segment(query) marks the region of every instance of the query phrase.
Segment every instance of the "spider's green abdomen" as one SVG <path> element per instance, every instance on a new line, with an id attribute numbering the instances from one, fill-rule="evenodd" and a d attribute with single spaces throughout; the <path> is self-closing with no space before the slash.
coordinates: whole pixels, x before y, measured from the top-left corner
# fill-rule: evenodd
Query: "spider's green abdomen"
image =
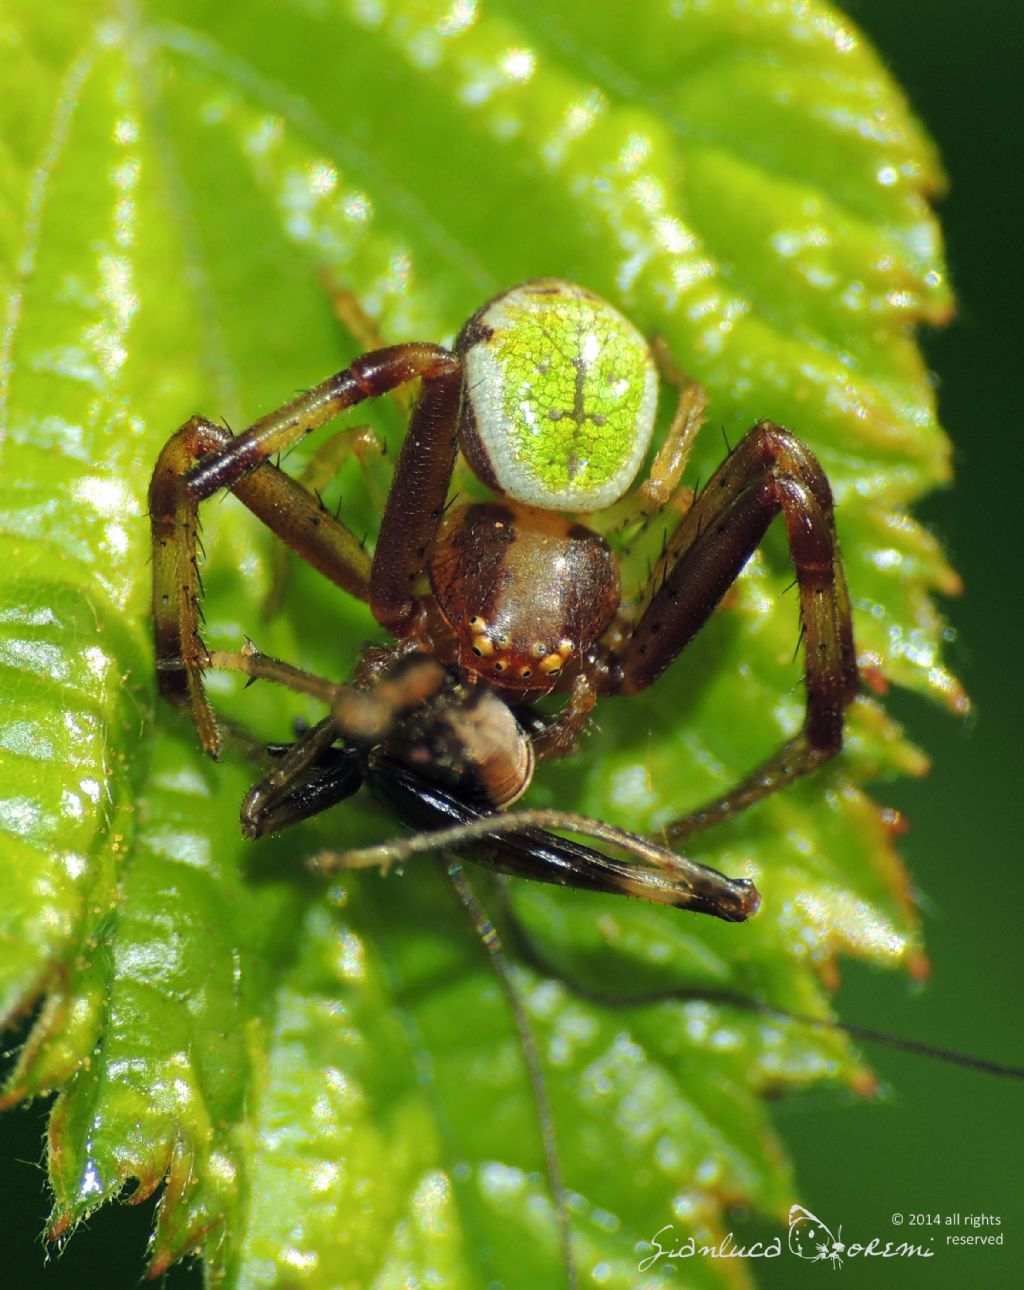
<path id="1" fill-rule="evenodd" d="M 558 279 L 537 279 L 512 288 L 485 305 L 464 328 L 455 346 L 465 368 L 465 399 L 461 433 L 462 447 L 474 470 L 484 482 L 523 504 L 545 509 L 587 512 L 605 508 L 626 494 L 650 445 L 657 403 L 657 376 L 649 347 L 640 332 L 607 302 L 583 288 Z"/>

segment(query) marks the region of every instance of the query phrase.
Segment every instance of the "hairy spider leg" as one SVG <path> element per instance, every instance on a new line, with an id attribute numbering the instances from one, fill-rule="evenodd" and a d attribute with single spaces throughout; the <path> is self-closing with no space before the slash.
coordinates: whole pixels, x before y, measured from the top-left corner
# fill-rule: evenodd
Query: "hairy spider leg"
<path id="1" fill-rule="evenodd" d="M 199 578 L 197 561 L 198 525 L 196 495 L 189 480 L 195 462 L 231 451 L 237 442 L 226 429 L 194 416 L 176 432 L 161 453 L 150 487 L 149 502 L 153 540 L 153 617 L 158 683 L 162 696 L 178 706 L 190 703 L 203 747 L 217 755 L 221 740 L 200 676 L 209 659 L 200 634 Z M 365 601 L 369 594 L 370 558 L 348 529 L 323 511 L 317 499 L 268 462 L 263 462 L 235 484 L 233 491 L 260 519 L 301 550 L 304 557 L 352 594 Z"/>
<path id="2" fill-rule="evenodd" d="M 397 637 L 412 631 L 418 605 L 414 589 L 440 521 L 455 460 L 462 380 L 459 359 L 439 346 L 414 343 L 365 354 L 348 367 L 257 422 L 237 437 L 201 417 L 192 417 L 168 442 L 158 460 L 150 487 L 149 501 L 154 550 L 154 629 L 159 686 L 164 697 L 179 706 L 190 702 L 201 743 L 210 754 L 218 754 L 222 742 L 201 679 L 209 658 L 199 631 L 198 507 L 221 488 L 228 488 L 286 543 L 333 582 L 369 604 L 377 620 Z M 350 530 L 325 512 L 317 499 L 269 461 L 347 408 L 418 378 L 421 382 L 372 562 Z"/>
<path id="3" fill-rule="evenodd" d="M 382 488 L 378 472 L 384 473 L 390 486 L 391 476 L 384 439 L 369 424 L 344 429 L 330 435 L 314 452 L 304 468 L 296 478 L 301 487 L 319 498 L 350 459 L 357 461 L 365 489 L 375 510 L 382 511 L 385 505 L 387 488 Z M 284 543 L 273 543 L 269 557 L 270 585 L 261 610 L 263 621 L 271 621 L 280 612 L 289 580 L 291 551 Z"/>
<path id="4" fill-rule="evenodd" d="M 680 653 L 706 621 L 763 538 L 772 519 L 783 513 L 798 586 L 805 655 L 806 716 L 803 730 L 731 792 L 667 826 L 667 836 L 678 839 L 726 819 L 816 768 L 842 748 L 843 712 L 858 691 L 858 676 L 848 595 L 835 533 L 832 497 L 826 477 L 809 449 L 783 428 L 762 421 L 749 432 L 710 479 L 682 520 L 651 580 L 648 604 L 640 610 L 615 668 L 602 675 L 600 687 L 604 692 L 639 693 L 652 684 Z"/>
<path id="5" fill-rule="evenodd" d="M 312 493 L 323 493 L 351 456 L 358 462 L 366 491 L 375 512 L 382 513 L 393 474 L 384 439 L 369 425 L 347 427 L 330 436 L 311 456 L 297 480 Z M 387 344 L 375 322 L 354 293 L 336 283 L 325 270 L 319 275 L 336 318 L 355 341 L 359 352 L 370 352 L 384 349 Z M 280 612 L 290 572 L 290 552 L 286 545 L 273 544 L 270 556 L 271 583 L 262 610 L 263 621 L 270 621 Z M 407 417 L 412 407 L 414 391 L 407 385 L 394 387 L 389 394 L 396 407 Z"/>
<path id="6" fill-rule="evenodd" d="M 387 340 L 379 328 L 377 320 L 369 313 L 356 293 L 337 282 L 329 271 L 322 270 L 317 274 L 322 287 L 326 293 L 336 319 L 354 340 L 359 352 L 366 353 L 386 348 Z M 388 393 L 400 411 L 407 415 L 411 410 L 414 392 L 407 387 L 399 386 Z"/>

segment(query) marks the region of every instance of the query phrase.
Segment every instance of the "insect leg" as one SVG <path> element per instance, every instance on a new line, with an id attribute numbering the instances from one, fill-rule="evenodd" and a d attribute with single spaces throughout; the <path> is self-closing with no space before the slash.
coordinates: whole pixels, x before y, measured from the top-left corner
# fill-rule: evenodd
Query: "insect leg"
<path id="1" fill-rule="evenodd" d="M 543 949 L 513 906 L 506 883 L 498 883 L 495 887 L 500 904 L 504 939 L 515 956 L 541 975 L 559 981 L 576 996 L 606 1008 L 627 1009 L 671 1002 L 697 1002 L 708 1003 L 773 1020 L 785 1021 L 825 1031 L 840 1031 L 857 1040 L 1002 1078 L 1024 1081 L 1024 1068 L 951 1050 L 939 1045 L 905 1038 L 870 1026 L 838 1020 L 832 1016 L 798 1012 L 728 988 L 712 988 L 705 985 L 671 987 L 641 991 L 617 992 L 596 988 L 569 973 Z"/>
<path id="2" fill-rule="evenodd" d="M 270 747 L 275 763 L 243 798 L 240 815 L 243 834 L 251 839 L 275 832 L 320 812 L 353 794 L 362 784 L 364 758 L 358 750 L 331 747 L 339 735 L 332 718 L 326 717 L 292 745 Z"/>
<path id="3" fill-rule="evenodd" d="M 370 758 L 367 781 L 395 814 L 419 832 L 376 847 L 322 855 L 314 862 L 321 871 L 397 863 L 419 853 L 445 847 L 497 871 L 560 885 L 619 894 L 705 913 L 727 921 L 744 921 L 755 913 L 761 901 L 752 881 L 733 879 L 613 826 L 565 812 L 535 810 L 493 814 L 387 758 Z M 629 859 L 618 859 L 547 831 L 551 827 L 595 838 L 626 853 Z"/>
<path id="4" fill-rule="evenodd" d="M 572 1244 L 572 1233 L 565 1185 L 563 1180 L 552 1111 L 537 1044 L 523 1003 L 512 976 L 501 941 L 495 928 L 460 865 L 452 863 L 448 869 L 449 877 L 456 892 L 490 958 L 491 963 L 511 1010 L 528 1070 L 542 1135 L 546 1167 L 554 1204 L 568 1290 L 575 1290 L 578 1279 Z"/>

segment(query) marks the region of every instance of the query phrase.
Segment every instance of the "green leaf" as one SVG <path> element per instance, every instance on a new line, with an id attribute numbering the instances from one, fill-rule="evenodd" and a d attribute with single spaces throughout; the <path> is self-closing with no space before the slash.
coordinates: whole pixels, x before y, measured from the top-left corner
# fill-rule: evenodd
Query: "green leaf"
<path id="1" fill-rule="evenodd" d="M 545 273 L 579 280 L 614 300 L 709 390 L 712 412 L 692 469 L 704 479 L 730 443 L 762 416 L 790 426 L 814 447 L 833 482 L 866 674 L 964 703 L 942 662 L 932 592 L 957 587 L 934 542 L 903 509 L 950 472 L 913 326 L 945 318 L 951 305 L 929 198 L 943 183 L 934 153 L 863 38 L 824 3 L 717 0 L 707 5 L 391 0 L 115 6 L 11 1 L 0 27 L 5 62 L 0 207 L 5 319 L 0 360 L 0 803 L 5 897 L 0 915 L 0 1017 L 39 1012 L 7 1084 L 6 1102 L 59 1088 L 49 1136 L 55 1236 L 130 1185 L 136 1201 L 165 1183 L 150 1271 L 200 1250 L 211 1286 L 559 1282 L 561 1263 L 540 1127 L 514 1018 L 442 871 L 423 861 L 400 876 L 352 875 L 325 891 L 301 862 L 325 846 L 382 839 L 395 827 L 367 803 L 351 803 L 270 843 L 242 842 L 236 807 L 254 772 L 232 753 L 216 766 L 201 759 L 189 724 L 155 701 L 149 638 L 146 482 L 160 445 L 193 410 L 242 425 L 348 361 L 358 346 L 335 322 L 322 278 L 353 290 L 388 338 L 449 340 L 478 304 L 508 284 Z M 828 1081 L 864 1089 L 871 1079 L 840 1035 L 696 1000 L 611 1009 L 517 963 L 512 967 L 543 1057 L 580 1265 L 586 1283 L 635 1285 L 638 1245 L 665 1223 L 714 1241 L 735 1201 L 781 1216 L 792 1199 L 787 1163 L 760 1096 Z M 920 972 L 925 961 L 889 822 L 856 786 L 870 776 L 925 768 L 873 698 L 855 704 L 843 762 L 708 835 L 699 858 L 757 881 L 765 901 L 754 922 L 738 928 L 610 898 L 516 884 L 513 905 L 551 959 L 596 990 L 735 990 L 799 1012 L 826 1015 L 839 952 Z M 737 780 L 801 723 L 800 667 L 785 545 L 774 532 L 710 627 L 647 695 L 607 703 L 578 757 L 542 770 L 530 797 L 649 832 Z M 250 632 L 264 649 L 340 679 L 376 629 L 364 609 L 299 569 L 278 619 L 259 625 L 273 560 L 269 536 L 232 500 L 204 508 L 209 643 L 232 649 Z M 210 677 L 216 703 L 271 739 L 316 710 L 279 693 Z M 372 540 L 377 511 L 353 466 L 338 481 L 347 519 Z M 703 1260 L 691 1285 L 741 1285 L 742 1271 Z M 389 405 L 367 413 L 396 446 L 402 419 Z"/>

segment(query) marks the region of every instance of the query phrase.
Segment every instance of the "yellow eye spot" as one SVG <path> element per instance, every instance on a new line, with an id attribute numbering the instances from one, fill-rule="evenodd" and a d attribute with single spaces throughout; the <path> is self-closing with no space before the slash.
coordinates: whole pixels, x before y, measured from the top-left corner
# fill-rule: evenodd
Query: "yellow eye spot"
<path id="1" fill-rule="evenodd" d="M 475 616 L 469 620 L 469 627 L 472 632 L 477 633 L 482 633 L 486 631 L 487 624 L 481 616 Z"/>
<path id="2" fill-rule="evenodd" d="M 499 660 L 494 663 L 494 671 L 499 673 L 504 671 L 507 665 L 502 661 Z"/>
<path id="3" fill-rule="evenodd" d="M 528 679 L 532 674 L 532 670 L 529 666 L 525 666 L 519 669 L 519 676 L 523 679 Z"/>
<path id="4" fill-rule="evenodd" d="M 559 655 L 548 655 L 540 664 L 540 670 L 548 676 L 556 675 L 562 670 L 563 660 Z"/>
<path id="5" fill-rule="evenodd" d="M 490 657 L 494 652 L 494 645 L 490 638 L 484 635 L 478 634 L 473 637 L 472 643 L 473 653 L 479 657 Z"/>

